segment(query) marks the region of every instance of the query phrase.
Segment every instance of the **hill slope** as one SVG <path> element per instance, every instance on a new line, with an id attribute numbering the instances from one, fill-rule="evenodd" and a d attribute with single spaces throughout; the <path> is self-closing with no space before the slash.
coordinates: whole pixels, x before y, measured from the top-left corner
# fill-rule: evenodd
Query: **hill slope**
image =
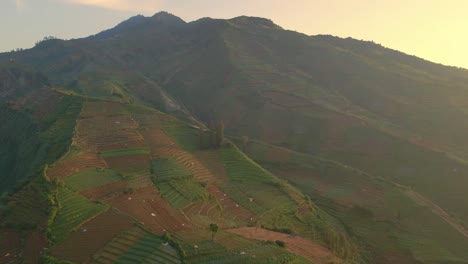
<path id="1" fill-rule="evenodd" d="M 192 224 L 204 227 L 216 218 L 222 228 L 238 227 L 253 221 L 270 229 L 295 232 L 307 238 L 323 242 L 341 257 L 351 253 L 337 250 L 342 247 L 357 253 L 356 238 L 381 262 L 393 263 L 392 254 L 396 252 L 396 259 L 410 263 L 467 262 L 461 249 L 466 240 L 442 219 L 443 215 L 463 231 L 468 221 L 468 199 L 465 194 L 468 181 L 468 148 L 466 119 L 468 74 L 466 70 L 434 64 L 369 42 L 325 36 L 308 36 L 283 29 L 266 18 L 240 17 L 227 20 L 205 18 L 188 23 L 164 11 L 151 17 L 134 16 L 114 28 L 86 38 L 66 41 L 55 39 L 41 42 L 32 49 L 20 52 L 0 54 L 1 70 L 0 102 L 4 104 L 1 119 L 6 129 L 0 131 L 10 144 L 1 146 L 0 166 L 6 173 L 0 176 L 8 191 L 21 179 L 38 174 L 42 165 L 56 163 L 47 173 L 50 179 L 60 179 L 57 186 L 49 186 L 58 200 L 70 201 L 71 210 L 81 212 L 77 222 L 66 222 L 67 210 L 57 215 L 59 221 L 50 232 L 56 246 L 71 238 L 57 237 L 66 229 L 76 230 L 80 224 L 103 212 L 129 215 L 150 230 L 121 229 L 123 240 L 136 237 L 132 243 L 154 241 L 160 238 L 145 235 L 147 230 L 161 236 L 161 228 L 179 233 L 175 239 L 187 244 L 184 249 L 193 259 L 206 261 L 190 246 L 196 236 L 192 231 L 176 226 L 188 218 Z M 342 225 L 330 218 L 316 222 L 317 215 L 301 216 L 302 206 L 316 207 L 297 190 L 259 166 L 235 148 L 223 148 L 218 151 L 201 151 L 199 146 L 206 146 L 208 126 L 223 119 L 227 135 L 245 136 L 288 149 L 355 169 L 370 177 L 348 182 L 340 168 L 332 181 L 323 170 L 316 178 L 315 171 L 300 164 L 283 168 L 246 151 L 253 158 L 312 197 L 327 213 L 333 215 Z M 384 192 L 376 196 L 385 201 L 379 204 L 341 203 L 340 194 L 353 192 L 368 184 Z M 123 195 L 136 191 L 137 198 L 160 197 L 142 211 L 125 205 L 130 197 Z M 156 108 L 193 124 L 194 130 L 188 129 L 175 119 L 137 105 L 141 104 Z M 160 208 L 173 218 L 165 222 L 152 221 L 151 208 Z M 220 255 L 233 257 L 230 246 L 214 244 L 203 238 L 207 247 L 228 250 Z M 431 220 L 427 228 L 438 234 L 427 234 L 415 224 L 425 217 Z M 338 190 L 309 189 L 310 175 L 326 189 L 334 185 Z M 369 223 L 379 214 L 379 225 L 363 225 L 361 230 L 349 230 L 356 222 Z M 447 241 L 461 241 L 452 248 L 443 248 Z M 395 220 L 395 212 L 399 217 L 412 210 L 405 221 Z M 52 213 L 55 209 L 53 199 L 45 202 Z M 42 89 L 44 85 L 54 87 L 62 93 Z M 413 248 L 417 238 L 426 238 L 425 242 Z M 440 256 L 430 255 L 437 249 L 446 250 Z M 111 249 L 100 247 L 101 253 L 110 255 Z M 274 196 L 285 206 L 271 204 Z M 267 251 L 273 245 L 262 245 L 258 249 Z M 74 132 L 72 148 L 67 147 Z M 362 199 L 368 195 L 360 191 L 358 196 Z M 375 183 L 372 179 L 380 179 L 384 185 Z M 288 257 L 279 249 L 278 256 Z M 56 162 L 67 149 L 69 153 Z M 223 206 L 231 208 L 224 214 Z M 103 177 L 95 181 L 96 174 Z"/>

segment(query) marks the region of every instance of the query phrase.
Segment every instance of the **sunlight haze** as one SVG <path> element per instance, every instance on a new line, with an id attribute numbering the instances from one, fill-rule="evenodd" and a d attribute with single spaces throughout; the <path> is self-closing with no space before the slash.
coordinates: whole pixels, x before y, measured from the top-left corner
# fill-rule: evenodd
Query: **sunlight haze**
<path id="1" fill-rule="evenodd" d="M 50 35 L 66 39 L 84 37 L 112 27 L 118 23 L 134 15 L 141 14 L 148 16 L 163 10 L 172 13 L 188 22 L 204 17 L 223 18 L 230 18 L 242 15 L 265 17 L 270 19 L 284 28 L 301 32 L 309 35 L 324 34 L 367 40 L 371 40 L 384 46 L 439 63 L 468 68 L 468 37 L 465 33 L 465 27 L 468 23 L 468 1 L 460 0 L 438 1 L 433 0 L 427 1 L 418 0 L 412 1 L 386 1 L 364 0 L 360 1 L 328 0 L 297 0 L 293 1 L 273 0 L 241 0 L 237 1 L 209 0 L 190 1 L 185 0 L 30 0 L 5 0 L 0 2 L 1 32 L 3 37 L 0 47 L 1 52 L 19 48 L 31 48 L 37 40 Z"/>

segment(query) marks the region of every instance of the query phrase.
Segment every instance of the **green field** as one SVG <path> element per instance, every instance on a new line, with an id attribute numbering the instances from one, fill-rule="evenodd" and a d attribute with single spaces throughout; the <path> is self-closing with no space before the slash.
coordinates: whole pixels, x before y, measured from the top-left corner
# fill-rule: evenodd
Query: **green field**
<path id="1" fill-rule="evenodd" d="M 104 151 L 99 153 L 101 157 L 106 158 L 120 157 L 123 156 L 138 155 L 149 154 L 150 152 L 151 151 L 147 148 L 129 148 L 125 149 L 120 149 L 116 150 Z"/>
<path id="2" fill-rule="evenodd" d="M 196 180 L 188 169 L 174 158 L 160 158 L 152 161 L 152 165 L 153 181 L 160 191 L 163 198 L 176 208 L 182 208 L 196 201 L 209 199 L 209 194 L 201 184 Z"/>
<path id="3" fill-rule="evenodd" d="M 58 192 L 57 197 L 59 208 L 53 223 L 49 226 L 52 237 L 56 244 L 65 240 L 68 235 L 82 224 L 100 213 L 108 209 L 107 206 L 90 201 L 76 194 L 65 187 L 61 187 Z"/>
<path id="4" fill-rule="evenodd" d="M 85 170 L 65 178 L 64 181 L 67 186 L 76 191 L 80 191 L 82 190 L 94 188 L 103 185 L 116 181 L 123 179 L 114 171 L 110 169 L 106 169 L 102 170 L 98 169 L 88 169 L 90 170 Z"/>
<path id="5" fill-rule="evenodd" d="M 192 176 L 192 174 L 184 165 L 180 163 L 174 158 L 160 158 L 152 160 L 152 173 L 156 181 L 157 182 L 161 182 L 175 178 L 187 178 Z"/>
<path id="6" fill-rule="evenodd" d="M 220 156 L 224 164 L 227 174 L 231 181 L 224 184 L 222 188 L 235 200 L 240 204 L 257 214 L 263 213 L 267 210 L 279 206 L 285 206 L 296 207 L 297 205 L 291 199 L 283 189 L 281 181 L 249 158 L 235 147 L 224 147 L 219 150 Z M 248 199 L 253 197 L 253 202 Z"/>
<path id="7" fill-rule="evenodd" d="M 200 137 L 199 132 L 195 129 L 190 128 L 189 126 L 179 121 L 167 120 L 161 120 L 162 130 L 183 148 L 188 151 L 194 151 L 200 148 Z"/>

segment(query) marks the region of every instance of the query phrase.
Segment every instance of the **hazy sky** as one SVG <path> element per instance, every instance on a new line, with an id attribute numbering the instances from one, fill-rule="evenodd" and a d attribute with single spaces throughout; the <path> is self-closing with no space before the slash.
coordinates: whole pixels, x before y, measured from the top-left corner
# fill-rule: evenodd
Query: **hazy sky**
<path id="1" fill-rule="evenodd" d="M 267 17 L 284 28 L 299 31 L 310 35 L 321 34 L 330 34 L 342 37 L 350 36 L 359 39 L 372 40 L 385 46 L 440 63 L 468 68 L 468 0 L 0 0 L 0 51 L 6 51 L 15 48 L 28 48 L 33 46 L 36 41 L 48 35 L 67 39 L 87 36 L 112 27 L 118 23 L 136 14 L 151 15 L 162 10 L 168 11 L 188 21 L 195 20 L 202 17 L 227 18 L 244 15 Z"/>

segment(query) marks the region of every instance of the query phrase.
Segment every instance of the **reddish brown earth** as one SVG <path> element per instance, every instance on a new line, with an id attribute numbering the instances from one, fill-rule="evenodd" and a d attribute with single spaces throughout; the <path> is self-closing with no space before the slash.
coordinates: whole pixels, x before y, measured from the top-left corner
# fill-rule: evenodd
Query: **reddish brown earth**
<path id="1" fill-rule="evenodd" d="M 58 178 L 60 179 L 71 175 L 87 169 L 100 168 L 106 168 L 108 167 L 104 159 L 98 157 L 96 151 L 89 150 L 87 151 L 83 151 L 68 159 L 59 162 L 50 167 L 47 172 L 48 177 L 52 179 L 54 178 Z"/>
<path id="2" fill-rule="evenodd" d="M 327 264 L 331 262 L 336 263 L 342 263 L 343 261 L 339 258 L 335 256 L 326 248 L 317 243 L 307 240 L 303 238 L 286 234 L 275 232 L 260 228 L 254 227 L 241 227 L 241 228 L 225 230 L 228 232 L 232 233 L 251 239 L 267 241 L 274 241 L 279 240 L 285 242 L 285 246 L 287 250 L 293 253 L 301 256 L 313 263 L 322 264 Z"/>
<path id="3" fill-rule="evenodd" d="M 79 146 L 85 148 L 92 147 L 96 147 L 100 150 L 110 150 L 109 145 L 115 146 L 115 149 L 120 149 L 134 145 L 143 139 L 136 129 L 137 128 L 137 124 L 131 115 L 118 115 L 116 116 L 98 116 L 91 118 L 80 118 L 77 123 L 76 130 L 77 135 L 74 143 Z"/>
<path id="4" fill-rule="evenodd" d="M 25 263 L 40 263 L 40 255 L 43 250 L 48 247 L 48 242 L 46 237 L 44 234 L 37 232 L 33 232 L 29 234 L 28 235 L 25 241 L 24 252 L 25 259 Z"/>
<path id="5" fill-rule="evenodd" d="M 0 264 L 13 263 L 19 262 L 19 255 L 21 252 L 21 236 L 18 232 L 14 231 L 4 230 L 6 231 L 0 231 Z"/>
<path id="6" fill-rule="evenodd" d="M 133 220 L 127 216 L 114 210 L 109 210 L 81 226 L 79 230 L 71 234 L 69 238 L 59 246 L 52 251 L 53 255 L 62 260 L 66 260 L 78 263 L 83 263 L 89 261 L 93 255 L 106 245 L 110 241 L 121 232 L 131 227 L 133 223 Z"/>
<path id="7" fill-rule="evenodd" d="M 120 173 L 127 174 L 142 172 L 142 171 L 146 172 L 150 172 L 151 166 L 150 155 L 142 154 L 144 155 L 133 155 L 116 157 L 108 158 L 104 158 L 109 167 Z"/>
<path id="8" fill-rule="evenodd" d="M 114 207 L 130 216 L 157 234 L 162 234 L 166 231 L 174 232 L 178 231 L 191 229 L 191 226 L 183 215 L 178 211 L 170 206 L 166 201 L 161 198 L 159 193 L 155 186 L 148 186 L 138 189 L 132 194 L 125 194 L 108 200 L 103 202 Z"/>

